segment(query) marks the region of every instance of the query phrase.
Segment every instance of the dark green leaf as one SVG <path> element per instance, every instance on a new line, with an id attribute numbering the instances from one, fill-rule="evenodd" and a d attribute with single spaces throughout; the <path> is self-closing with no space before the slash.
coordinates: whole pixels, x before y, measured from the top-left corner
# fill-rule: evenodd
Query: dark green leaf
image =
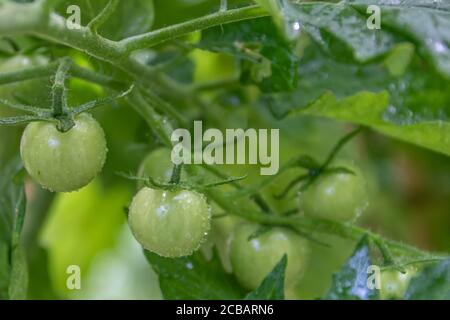
<path id="1" fill-rule="evenodd" d="M 313 3 L 293 5 L 291 7 L 290 14 L 296 17 L 303 27 L 314 40 L 318 44 L 327 52 L 340 59 L 344 59 L 349 56 L 357 61 L 364 62 L 371 60 L 384 54 L 392 48 L 396 40 L 396 37 L 382 29 L 378 30 L 372 30 L 367 27 L 367 17 L 363 16 L 356 9 L 343 2 L 337 4 L 327 3 Z"/>
<path id="2" fill-rule="evenodd" d="M 385 0 L 372 1 L 370 0 L 348 0 L 353 4 L 361 5 L 363 11 L 368 4 L 381 6 L 382 27 L 388 28 L 413 40 L 420 48 L 422 53 L 426 56 L 431 58 L 437 69 L 449 77 L 450 75 L 450 32 L 450 5 L 448 1 L 420 0 L 401 1 Z"/>
<path id="3" fill-rule="evenodd" d="M 333 275 L 332 285 L 325 298 L 325 299 L 338 300 L 360 300 L 377 299 L 379 295 L 378 290 L 370 289 L 368 287 L 368 281 L 369 275 L 367 271 L 368 268 L 372 263 L 369 246 L 368 237 L 364 236 L 357 245 L 352 255 L 340 271 Z"/>
<path id="4" fill-rule="evenodd" d="M 23 202 L 23 182 L 16 182 L 14 178 L 18 172 L 23 168 L 20 159 L 16 158 L 7 164 L 0 173 L 1 178 L 0 181 L 0 241 L 4 241 L 11 246 L 12 234 L 15 218 L 15 214 L 19 204 Z"/>
<path id="5" fill-rule="evenodd" d="M 280 261 L 274 268 L 266 277 L 258 288 L 248 294 L 245 299 L 248 300 L 284 300 L 284 291 L 285 271 L 287 263 L 287 255 L 285 254 Z"/>
<path id="6" fill-rule="evenodd" d="M 450 300 L 450 259 L 428 266 L 417 276 L 412 279 L 405 295 L 405 299 L 414 300 Z"/>
<path id="7" fill-rule="evenodd" d="M 18 174 L 22 168 L 22 164 L 20 159 L 16 158 L 9 163 L 1 172 L 2 180 L 0 180 L 0 253 L 4 262 L 0 264 L 0 288 L 5 287 L 8 289 L 1 292 L 8 292 L 8 299 L 25 299 L 26 297 L 28 278 L 26 260 L 25 254 L 20 244 L 20 237 L 26 209 L 26 203 L 24 191 L 23 178 Z M 4 255 L 7 259 L 3 259 Z"/>
<path id="8" fill-rule="evenodd" d="M 8 291 L 10 274 L 9 253 L 9 245 L 5 242 L 0 241 L 0 300 L 8 299 Z"/>
<path id="9" fill-rule="evenodd" d="M 297 80 L 297 73 L 298 59 L 292 47 L 279 33 L 270 18 L 265 17 L 221 26 L 205 30 L 202 34 L 202 38 L 198 46 L 203 49 L 217 52 L 221 52 L 233 55 L 240 59 L 241 63 L 241 81 L 245 83 L 253 83 L 259 86 L 262 91 L 267 92 L 287 91 L 294 88 Z"/>
<path id="10" fill-rule="evenodd" d="M 165 299 L 191 299 L 195 300 L 212 299 L 241 299 L 244 295 L 244 291 L 237 283 L 233 276 L 225 272 L 222 266 L 217 252 L 214 252 L 212 259 L 209 261 L 205 259 L 201 252 L 197 252 L 191 256 L 173 259 L 162 257 L 150 252 L 145 251 L 146 257 L 159 277 L 160 286 Z"/>

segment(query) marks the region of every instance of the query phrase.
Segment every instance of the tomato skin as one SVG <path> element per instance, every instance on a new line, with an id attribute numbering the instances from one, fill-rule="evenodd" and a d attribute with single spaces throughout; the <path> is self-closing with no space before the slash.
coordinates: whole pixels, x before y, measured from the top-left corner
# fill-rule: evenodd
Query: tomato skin
<path id="1" fill-rule="evenodd" d="M 395 299 L 401 299 L 404 295 L 411 279 L 415 275 L 415 270 L 411 269 L 407 269 L 406 273 L 402 273 L 396 270 L 386 270 L 381 273 L 381 279 L 380 298 L 384 300 Z"/>
<path id="2" fill-rule="evenodd" d="M 326 173 L 321 176 L 304 192 L 299 197 L 299 202 L 300 210 L 307 215 L 320 218 L 343 222 L 354 221 L 361 215 L 368 206 L 369 200 L 366 182 L 359 169 L 355 166 L 343 165 L 348 169 L 352 170 L 355 174 L 345 173 Z"/>
<path id="3" fill-rule="evenodd" d="M 171 150 L 166 148 L 159 148 L 150 152 L 144 159 L 140 165 L 138 172 L 138 177 L 151 177 L 157 181 L 166 182 L 170 180 L 172 173 L 173 168 L 173 164 L 171 160 Z M 138 187 L 141 188 L 144 186 L 143 182 L 138 183 Z"/>
<path id="4" fill-rule="evenodd" d="M 55 192 L 69 192 L 74 191 L 88 184 L 101 170 L 106 160 L 107 150 L 106 140 L 103 130 L 96 120 L 88 114 L 81 114 L 74 119 L 76 126 L 64 133 L 58 131 L 55 123 L 42 121 L 29 123 L 22 136 L 20 147 L 20 152 L 25 168 L 31 177 L 45 188 Z"/>
<path id="5" fill-rule="evenodd" d="M 280 260 L 286 252 L 288 259 L 285 282 L 286 286 L 294 285 L 302 276 L 306 267 L 308 259 L 309 251 L 307 240 L 299 236 L 292 231 L 276 227 L 262 234 L 256 238 L 248 241 L 248 237 L 256 231 L 260 226 L 246 223 L 238 226 L 234 231 L 230 245 L 230 258 L 233 272 L 243 287 L 249 290 L 253 290 L 259 286 L 262 281 Z"/>
<path id="6" fill-rule="evenodd" d="M 135 195 L 130 206 L 128 221 L 132 232 L 137 241 L 146 249 L 161 256 L 168 257 L 178 257 L 190 255 L 199 248 L 201 244 L 205 241 L 210 228 L 210 208 L 204 196 L 194 191 L 183 190 L 181 191 L 172 191 L 160 190 L 144 187 Z"/>

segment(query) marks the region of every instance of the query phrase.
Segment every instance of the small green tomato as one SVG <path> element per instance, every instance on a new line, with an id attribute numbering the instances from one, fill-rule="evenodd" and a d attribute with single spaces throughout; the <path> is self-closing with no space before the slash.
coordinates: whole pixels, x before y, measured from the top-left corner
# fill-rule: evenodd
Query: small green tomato
<path id="1" fill-rule="evenodd" d="M 286 253 L 288 258 L 285 282 L 288 287 L 295 284 L 302 276 L 306 267 L 309 250 L 307 240 L 299 236 L 292 231 L 279 228 L 274 228 L 249 241 L 248 239 L 260 226 L 252 224 L 241 224 L 235 229 L 231 240 L 230 249 L 230 258 L 233 271 L 241 285 L 248 290 L 252 290 L 258 287 L 264 279 Z"/>
<path id="2" fill-rule="evenodd" d="M 147 155 L 142 162 L 139 168 L 138 173 L 138 177 L 151 177 L 157 181 L 166 182 L 170 180 L 172 173 L 173 168 L 173 164 L 171 160 L 171 150 L 166 148 L 159 148 L 154 150 Z M 141 182 L 137 184 L 140 189 L 145 185 Z"/>
<path id="3" fill-rule="evenodd" d="M 392 299 L 401 299 L 404 295 L 411 279 L 415 273 L 415 270 L 410 269 L 405 272 L 407 273 L 402 273 L 396 270 L 386 270 L 381 273 L 381 282 L 380 295 L 381 299 L 385 300 Z"/>
<path id="4" fill-rule="evenodd" d="M 199 248 L 204 241 L 210 229 L 210 208 L 206 201 L 205 197 L 197 192 L 185 190 L 179 191 L 172 191 L 160 190 L 144 187 L 135 195 L 130 206 L 128 221 L 133 234 L 136 239 L 144 248 L 161 256 L 168 257 L 178 257 L 190 255 Z"/>
<path id="5" fill-rule="evenodd" d="M 77 190 L 86 185 L 101 171 L 106 159 L 107 149 L 105 136 L 101 127 L 95 119 L 88 114 L 81 114 L 74 119 L 75 126 L 66 132 L 60 132 L 54 123 L 42 121 L 28 124 L 22 136 L 20 148 L 20 152 L 25 168 L 32 178 L 45 188 L 55 192 L 69 192 Z"/>
<path id="6" fill-rule="evenodd" d="M 326 173 L 321 176 L 303 193 L 299 196 L 300 210 L 306 214 L 315 217 L 343 222 L 352 221 L 362 214 L 368 205 L 368 194 L 366 182 L 359 169 L 354 166 L 343 165 L 348 169 L 352 170 L 355 174 L 347 173 Z"/>

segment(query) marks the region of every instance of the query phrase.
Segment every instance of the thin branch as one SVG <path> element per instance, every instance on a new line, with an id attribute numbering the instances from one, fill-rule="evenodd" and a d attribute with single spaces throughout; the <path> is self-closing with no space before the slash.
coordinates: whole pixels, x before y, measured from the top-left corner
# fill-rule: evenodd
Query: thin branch
<path id="1" fill-rule="evenodd" d="M 11 117 L 5 118 L 1 118 L 0 121 L 0 125 L 15 125 L 30 122 L 35 121 L 39 121 L 48 120 L 48 118 L 47 117 L 35 116 L 31 116 L 27 115 L 25 116 Z"/>
<path id="2" fill-rule="evenodd" d="M 160 29 L 144 34 L 130 37 L 120 41 L 120 44 L 124 46 L 126 52 L 131 52 L 135 50 L 152 47 L 166 41 L 172 40 L 195 31 L 201 30 L 223 24 L 259 17 L 268 16 L 267 12 L 258 6 L 254 5 L 236 9 L 221 11 L 202 17 L 185 22 Z"/>
<path id="3" fill-rule="evenodd" d="M 122 91 L 126 89 L 129 85 L 125 82 L 120 81 L 112 77 L 104 75 L 88 69 L 81 67 L 76 64 L 72 64 L 71 71 L 71 75 L 100 85 L 104 86 L 117 91 Z"/>
<path id="4" fill-rule="evenodd" d="M 49 110 L 47 109 L 30 106 L 21 104 L 17 104 L 9 101 L 8 100 L 0 99 L 0 104 L 4 105 L 10 108 L 31 113 L 38 116 L 42 116 L 47 115 L 49 114 Z"/>
<path id="5" fill-rule="evenodd" d="M 228 3 L 227 0 L 220 0 L 220 11 L 222 12 L 226 11 L 228 7 Z"/>
<path id="6" fill-rule="evenodd" d="M 359 127 L 348 134 L 339 140 L 339 141 L 334 147 L 322 165 L 320 169 L 321 170 L 323 170 L 329 166 L 329 165 L 334 159 L 338 153 L 343 147 L 349 141 L 363 130 L 363 126 L 359 126 Z"/>
<path id="7" fill-rule="evenodd" d="M 227 184 L 231 184 L 231 183 L 243 180 L 248 176 L 246 175 L 239 177 L 231 177 L 227 179 L 221 181 L 209 183 L 201 186 L 201 189 L 206 189 L 224 185 Z"/>
<path id="8" fill-rule="evenodd" d="M 76 115 L 88 111 L 102 105 L 108 104 L 117 100 L 127 95 L 133 90 L 134 86 L 131 86 L 128 90 L 119 94 L 115 96 L 105 98 L 96 100 L 90 101 L 71 110 L 69 114 Z"/>
<path id="9" fill-rule="evenodd" d="M 98 28 L 105 23 L 114 12 L 119 4 L 119 0 L 110 0 L 107 4 L 99 14 L 93 19 L 88 23 L 87 28 L 94 32 L 97 32 Z"/>
<path id="10" fill-rule="evenodd" d="M 54 74 L 57 69 L 59 65 L 59 61 L 56 61 L 46 65 L 26 68 L 16 71 L 1 73 L 0 76 L 0 85 L 8 84 L 33 79 L 39 78 L 48 77 Z"/>

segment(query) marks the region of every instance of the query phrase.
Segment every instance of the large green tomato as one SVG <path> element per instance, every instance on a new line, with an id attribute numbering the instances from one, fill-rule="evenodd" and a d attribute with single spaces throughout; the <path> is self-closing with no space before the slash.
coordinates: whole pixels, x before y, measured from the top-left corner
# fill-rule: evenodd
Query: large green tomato
<path id="1" fill-rule="evenodd" d="M 306 267 L 308 258 L 308 241 L 291 231 L 280 228 L 274 228 L 249 241 L 248 239 L 260 226 L 246 223 L 238 226 L 234 231 L 230 245 L 230 258 L 233 271 L 241 285 L 250 291 L 258 287 L 262 281 L 281 259 L 284 254 L 287 254 L 288 259 L 285 280 L 286 286 L 294 285 L 302 276 Z"/>
<path id="2" fill-rule="evenodd" d="M 210 208 L 206 201 L 205 197 L 197 192 L 185 190 L 179 191 L 170 191 L 160 190 L 144 187 L 137 194 L 133 199 L 129 209 L 129 222 L 132 233 L 140 244 L 146 249 L 159 255 L 167 257 L 179 257 L 189 255 L 196 251 L 205 240 L 210 228 Z"/>
<path id="3" fill-rule="evenodd" d="M 47 189 L 57 192 L 69 192 L 74 191 L 88 184 L 101 170 L 106 159 L 107 149 L 104 133 L 101 127 L 95 119 L 88 114 L 81 114 L 75 118 L 75 127 L 64 133 L 59 131 L 54 123 L 48 122 L 34 122 L 29 124 L 24 131 L 21 142 L 20 151 L 25 168 L 33 179 Z"/>
<path id="4" fill-rule="evenodd" d="M 355 220 L 368 207 L 368 194 L 366 182 L 359 169 L 354 166 L 343 165 L 354 172 L 354 174 L 346 173 L 326 173 L 319 177 L 304 193 L 300 194 L 299 201 L 301 211 L 310 216 L 344 222 Z"/>

